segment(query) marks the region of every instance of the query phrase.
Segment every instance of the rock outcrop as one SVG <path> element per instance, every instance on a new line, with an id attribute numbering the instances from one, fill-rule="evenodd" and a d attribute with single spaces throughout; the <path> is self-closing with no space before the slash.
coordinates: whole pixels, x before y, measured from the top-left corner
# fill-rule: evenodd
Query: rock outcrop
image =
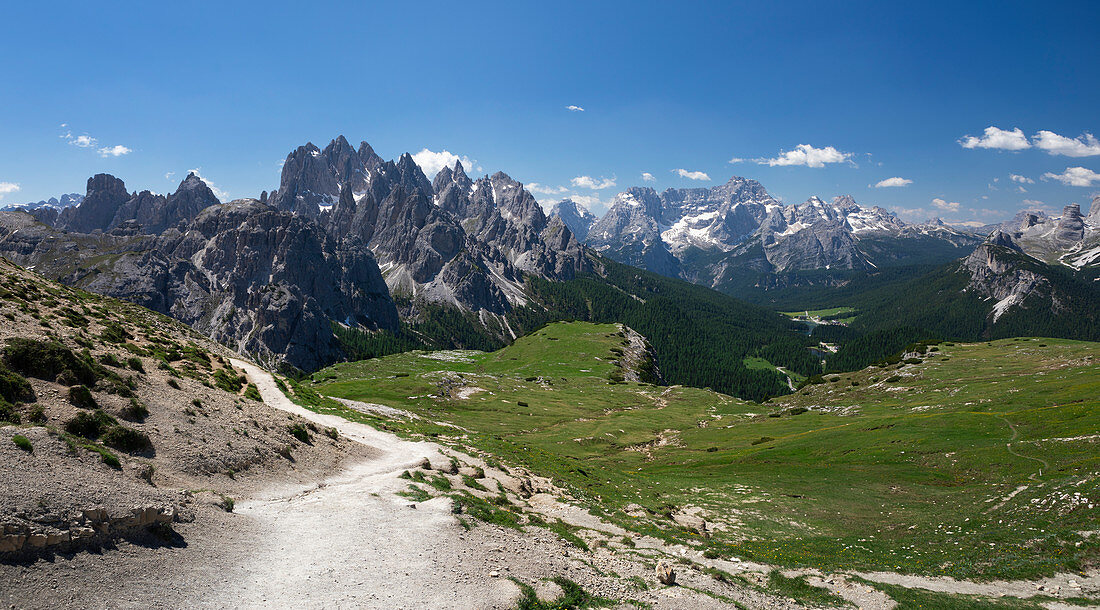
<path id="1" fill-rule="evenodd" d="M 75 232 L 90 233 L 96 230 L 105 230 L 109 228 L 119 210 L 131 197 L 123 181 L 108 174 L 98 174 L 88 179 L 85 198 L 78 206 L 67 208 L 60 213 L 56 223 L 58 227 Z"/>

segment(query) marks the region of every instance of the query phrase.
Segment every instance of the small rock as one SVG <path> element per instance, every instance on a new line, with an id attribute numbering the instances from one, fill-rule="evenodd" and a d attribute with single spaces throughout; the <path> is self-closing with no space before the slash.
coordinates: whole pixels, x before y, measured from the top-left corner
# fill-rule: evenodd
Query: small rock
<path id="1" fill-rule="evenodd" d="M 663 559 L 657 563 L 655 571 L 657 579 L 663 584 L 670 586 L 674 585 L 676 576 L 675 571 L 670 564 L 666 563 Z"/>
<path id="2" fill-rule="evenodd" d="M 489 573 L 490 577 L 497 578 L 501 575 L 500 574 L 498 571 L 494 570 Z"/>

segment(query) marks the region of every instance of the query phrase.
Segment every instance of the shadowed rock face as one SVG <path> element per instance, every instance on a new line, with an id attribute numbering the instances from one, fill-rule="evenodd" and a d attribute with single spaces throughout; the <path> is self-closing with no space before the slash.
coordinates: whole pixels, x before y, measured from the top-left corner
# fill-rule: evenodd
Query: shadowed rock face
<path id="1" fill-rule="evenodd" d="M 49 277 L 95 292 L 129 300 L 181 320 L 214 339 L 271 366 L 288 365 L 310 371 L 345 357 L 331 330 L 332 321 L 366 329 L 397 329 L 399 323 L 396 310 L 371 252 L 364 248 L 337 248 L 329 236 L 312 220 L 250 200 L 207 207 L 181 231 L 172 227 L 156 237 L 119 230 L 95 235 L 65 232 L 37 223 L 26 213 L 0 213 L 0 253 Z"/>
<path id="2" fill-rule="evenodd" d="M 107 174 L 99 174 L 89 179 L 87 194 L 77 206 L 63 209 L 59 215 L 34 214 L 40 221 L 72 232 L 87 233 L 97 230 L 107 231 L 122 227 L 148 234 L 159 234 L 172 227 L 176 227 L 193 219 L 203 208 L 221 203 L 204 181 L 195 174 L 189 173 L 174 193 L 166 197 L 146 190 L 133 194 L 127 193 L 124 182 Z"/>
<path id="3" fill-rule="evenodd" d="M 98 174 L 88 179 L 85 198 L 79 206 L 68 208 L 61 212 L 57 220 L 57 227 L 71 231 L 85 233 L 90 233 L 95 230 L 105 230 L 109 228 L 120 208 L 131 198 L 123 181 L 108 174 Z"/>

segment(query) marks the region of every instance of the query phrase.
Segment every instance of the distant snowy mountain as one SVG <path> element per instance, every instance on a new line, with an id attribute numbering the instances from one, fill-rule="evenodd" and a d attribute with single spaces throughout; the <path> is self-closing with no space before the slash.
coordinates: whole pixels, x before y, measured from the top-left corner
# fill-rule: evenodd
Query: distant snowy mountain
<path id="1" fill-rule="evenodd" d="M 59 197 L 51 197 L 51 199 L 34 202 L 11 204 L 0 207 L 0 211 L 33 210 L 44 208 L 51 208 L 59 210 L 80 204 L 84 200 L 84 195 L 75 193 L 64 194 Z"/>
<path id="2" fill-rule="evenodd" d="M 979 235 L 950 227 L 938 221 L 915 225 L 907 224 L 882 207 L 862 207 L 850 196 L 837 197 L 829 203 L 815 196 L 800 204 L 785 205 L 770 195 L 758 181 L 735 176 L 723 185 L 710 188 L 669 189 L 659 194 L 651 188 L 634 187 L 615 196 L 606 215 L 592 226 L 584 242 L 615 260 L 718 288 L 744 273 L 779 273 L 811 270 L 872 269 L 880 266 L 913 262 L 943 262 L 965 255 L 983 240 Z"/>
<path id="3" fill-rule="evenodd" d="M 593 224 L 597 221 L 597 217 L 581 204 L 567 198 L 554 205 L 547 216 L 560 218 L 578 240 L 584 240 Z"/>
<path id="4" fill-rule="evenodd" d="M 29 213 L 37 219 L 48 224 L 52 224 L 62 210 L 79 205 L 84 199 L 84 195 L 76 193 L 71 193 L 36 202 L 10 204 L 0 207 L 0 211 L 24 211 Z"/>

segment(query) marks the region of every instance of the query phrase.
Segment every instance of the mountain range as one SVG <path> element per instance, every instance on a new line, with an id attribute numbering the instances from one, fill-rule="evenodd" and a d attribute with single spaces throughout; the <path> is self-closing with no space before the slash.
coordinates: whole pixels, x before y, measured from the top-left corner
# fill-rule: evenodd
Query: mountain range
<path id="1" fill-rule="evenodd" d="M 881 207 L 863 207 L 847 196 L 787 205 L 772 197 L 758 181 L 737 177 L 712 188 L 654 190 L 635 186 L 615 196 L 607 213 L 599 219 L 572 200 L 561 201 L 547 214 L 523 185 L 502 172 L 471 179 L 460 161 L 429 179 L 408 153 L 386 162 L 364 141 L 356 149 L 341 135 L 322 149 L 309 142 L 288 154 L 277 189 L 223 204 L 200 177 L 190 173 L 170 195 L 129 191 L 122 180 L 104 173 L 89 178 L 86 193 L 0 212 L 0 255 L 68 285 L 130 300 L 178 319 L 273 368 L 308 372 L 339 360 L 424 345 L 496 348 L 550 320 L 574 318 L 621 322 L 632 302 L 654 305 L 663 295 L 678 294 L 682 302 L 669 304 L 669 316 L 697 317 L 717 306 L 752 323 L 724 330 L 737 336 L 730 345 L 699 327 L 699 350 L 737 354 L 710 371 L 693 373 L 684 353 L 669 368 L 700 383 L 767 394 L 780 377 L 769 371 L 767 381 L 745 370 L 740 360 L 776 344 L 771 362 L 814 372 L 797 331 L 771 313 L 657 279 L 664 275 L 741 297 L 756 289 L 827 287 L 829 298 L 862 299 L 867 319 L 900 323 L 866 297 L 882 287 L 920 281 L 928 272 L 961 274 L 951 290 L 987 304 L 966 311 L 996 327 L 1011 308 L 1036 308 L 1024 295 L 1041 285 L 1063 287 L 1047 293 L 1047 311 L 1068 298 L 1092 299 L 1091 289 L 1077 286 L 1100 264 L 1100 198 L 1085 217 L 1072 205 L 1057 219 L 1031 214 L 994 228 L 993 237 L 949 227 L 938 221 L 909 225 Z M 665 358 L 673 347 L 657 334 L 675 332 L 650 314 L 635 311 L 631 325 L 648 335 Z M 1057 266 L 1071 276 L 1045 283 L 1018 273 L 1022 266 L 1044 278 Z M 616 267 L 613 260 L 658 274 L 652 277 Z"/>
<path id="2" fill-rule="evenodd" d="M 747 274 L 777 274 L 813 270 L 870 270 L 886 266 L 923 262 L 942 263 L 965 255 L 983 240 L 983 236 L 949 227 L 937 220 L 915 225 L 904 223 L 894 214 L 878 206 L 862 207 L 850 196 L 837 197 L 828 203 L 815 196 L 801 204 L 783 205 L 757 181 L 735 176 L 723 185 L 707 188 L 669 189 L 661 193 L 646 187 L 633 187 L 613 197 L 608 213 L 588 226 L 585 243 L 613 259 L 732 293 L 743 287 L 738 281 Z M 565 222 L 577 223 L 584 218 L 571 201 L 554 206 Z"/>

